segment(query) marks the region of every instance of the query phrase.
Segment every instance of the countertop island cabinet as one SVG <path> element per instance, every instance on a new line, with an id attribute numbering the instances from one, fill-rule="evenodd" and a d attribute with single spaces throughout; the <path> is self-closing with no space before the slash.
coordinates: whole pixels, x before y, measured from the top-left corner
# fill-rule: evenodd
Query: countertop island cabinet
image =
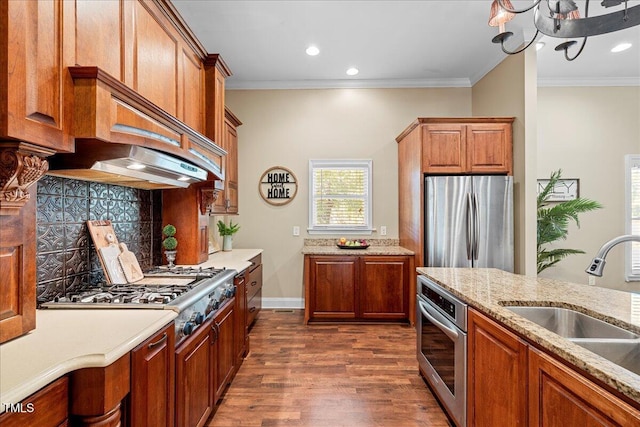
<path id="1" fill-rule="evenodd" d="M 306 254 L 304 260 L 305 294 L 305 322 L 322 321 L 393 321 L 410 322 L 410 288 L 413 271 L 413 256 L 405 255 L 312 255 Z"/>
<path id="2" fill-rule="evenodd" d="M 15 405 L 4 413 L 0 415 L 0 425 L 4 427 L 53 427 L 66 426 L 68 421 L 69 411 L 68 407 L 69 403 L 69 382 L 68 377 L 64 376 L 53 382 L 47 386 Z M 7 402 L 2 404 L 6 406 Z"/>
<path id="3" fill-rule="evenodd" d="M 248 329 L 252 327 L 262 307 L 262 291 L 263 281 L 262 256 L 260 254 L 250 259 L 250 266 L 245 274 L 248 276 L 246 288 L 247 296 L 247 318 L 246 323 Z"/>

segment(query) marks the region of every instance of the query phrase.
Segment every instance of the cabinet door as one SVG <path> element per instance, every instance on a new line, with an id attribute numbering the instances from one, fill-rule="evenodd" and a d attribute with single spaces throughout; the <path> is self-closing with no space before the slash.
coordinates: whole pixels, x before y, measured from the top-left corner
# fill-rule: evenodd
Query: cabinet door
<path id="1" fill-rule="evenodd" d="M 0 425 L 3 427 L 55 427 L 67 425 L 69 398 L 69 378 L 65 376 L 55 381 L 12 407 L 13 412 L 9 412 L 8 403 L 2 403 L 8 411 L 0 414 Z"/>
<path id="2" fill-rule="evenodd" d="M 470 173 L 480 174 L 485 173 L 511 173 L 512 157 L 512 129 L 511 124 L 499 123 L 489 123 L 485 124 L 480 123 L 467 125 L 466 137 L 467 145 L 466 149 L 467 157 L 467 171 Z"/>
<path id="3" fill-rule="evenodd" d="M 246 347 L 247 325 L 247 305 L 246 282 L 246 273 L 238 276 L 234 280 L 236 288 L 234 313 L 235 317 L 235 338 L 234 336 L 235 358 L 236 370 L 238 369 L 247 351 Z"/>
<path id="4" fill-rule="evenodd" d="M 444 173 L 449 174 L 455 174 L 464 173 L 466 169 L 466 126 L 459 124 L 431 124 L 423 126 L 423 136 L 422 167 L 424 173 L 440 174 Z"/>
<path id="5" fill-rule="evenodd" d="M 174 359 L 175 343 L 174 325 L 172 323 L 132 351 L 131 364 L 132 362 L 131 376 L 130 415 L 130 426 L 162 426 L 171 427 L 174 422 Z"/>
<path id="6" fill-rule="evenodd" d="M 203 426 L 212 412 L 214 406 L 215 386 L 215 374 L 214 367 L 216 343 L 216 334 L 212 327 L 212 321 L 207 321 L 197 328 L 195 333 L 176 351 L 175 359 L 176 369 L 176 427 L 184 427 Z"/>
<path id="7" fill-rule="evenodd" d="M 216 375 L 216 387 L 215 402 L 220 399 L 226 387 L 231 381 L 235 365 L 235 353 L 234 349 L 235 323 L 234 309 L 235 301 L 232 300 L 226 303 L 222 310 L 219 311 L 214 320 L 214 327 L 216 328 L 218 337 L 217 342 Z"/>
<path id="8" fill-rule="evenodd" d="M 564 427 L 568 425 L 585 427 L 598 426 L 640 426 L 640 412 L 576 372 L 535 349 L 529 348 L 529 397 L 530 401 L 529 414 L 529 425 L 534 426 L 542 426 L 549 427 L 553 426 Z"/>
<path id="9" fill-rule="evenodd" d="M 361 258 L 360 279 L 358 283 L 359 294 L 358 317 L 366 319 L 389 320 L 408 320 L 409 314 L 409 297 L 408 293 L 410 280 L 409 257 L 403 256 L 366 256 Z"/>
<path id="10" fill-rule="evenodd" d="M 356 315 L 356 287 L 357 265 L 358 258 L 353 256 L 339 257 L 310 257 L 310 309 L 311 318 L 319 319 L 354 319 Z"/>
<path id="11" fill-rule="evenodd" d="M 238 162 L 237 147 L 238 143 L 237 132 L 235 128 L 229 121 L 225 120 L 225 149 L 227 152 L 225 163 L 226 163 L 225 181 L 225 191 L 226 207 L 227 213 L 238 213 Z"/>
<path id="12" fill-rule="evenodd" d="M 527 344 L 509 331 L 473 309 L 468 310 L 468 390 L 467 418 L 469 426 L 527 426 Z"/>

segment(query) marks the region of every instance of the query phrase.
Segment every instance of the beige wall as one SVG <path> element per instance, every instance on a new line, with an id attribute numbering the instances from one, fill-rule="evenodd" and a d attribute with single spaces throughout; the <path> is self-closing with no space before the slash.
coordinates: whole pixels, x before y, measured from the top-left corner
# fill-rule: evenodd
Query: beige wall
<path id="1" fill-rule="evenodd" d="M 242 228 L 234 237 L 234 247 L 259 247 L 264 249 L 264 286 L 263 297 L 275 299 L 270 302 L 280 307 L 299 304 L 303 295 L 301 250 L 308 225 L 308 159 L 336 158 L 373 159 L 373 220 L 375 228 L 386 224 L 389 238 L 398 238 L 397 148 L 395 138 L 418 116 L 467 116 L 471 114 L 471 88 L 431 88 L 426 89 L 340 89 L 310 90 L 229 90 L 226 95 L 226 103 L 244 124 L 239 129 L 239 216 L 232 219 L 239 222 Z M 278 207 L 267 204 L 258 195 L 258 182 L 263 172 L 273 166 L 283 166 L 292 170 L 298 178 L 299 186 L 297 197 L 289 204 Z M 298 225 L 302 231 L 299 237 L 292 236 L 292 227 Z M 374 233 L 371 237 L 380 237 Z"/>
<path id="2" fill-rule="evenodd" d="M 535 262 L 536 241 L 535 224 L 535 210 L 536 138 L 536 93 L 537 77 L 535 57 L 526 53 L 508 57 L 472 87 L 472 112 L 474 116 L 514 116 L 513 134 L 514 216 L 514 238 L 515 272 L 521 274 L 536 275 Z"/>
<path id="3" fill-rule="evenodd" d="M 560 243 L 558 247 L 585 250 L 587 254 L 570 256 L 554 267 L 543 272 L 541 276 L 561 279 L 579 283 L 588 283 L 588 277 L 583 271 L 603 243 L 618 235 L 624 234 L 624 154 L 640 154 L 640 87 L 580 87 L 570 88 L 547 87 L 539 88 L 538 113 L 538 159 L 538 178 L 547 178 L 551 172 L 561 168 L 565 178 L 579 178 L 580 196 L 595 200 L 604 205 L 604 209 L 580 215 L 580 229 L 572 225 L 567 240 Z M 595 280 L 598 286 L 640 291 L 640 282 L 624 282 L 624 245 L 617 245 L 608 255 L 603 277 Z"/>

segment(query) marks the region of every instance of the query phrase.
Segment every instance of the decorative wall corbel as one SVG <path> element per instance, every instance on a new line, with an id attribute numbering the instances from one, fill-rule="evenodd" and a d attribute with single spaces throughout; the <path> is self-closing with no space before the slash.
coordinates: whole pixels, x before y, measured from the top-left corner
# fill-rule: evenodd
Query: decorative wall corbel
<path id="1" fill-rule="evenodd" d="M 0 215 L 18 215 L 21 209 L 30 199 L 28 188 L 39 180 L 48 170 L 48 161 L 44 158 L 56 152 L 32 144 L 21 142 L 0 142 Z"/>
<path id="2" fill-rule="evenodd" d="M 202 215 L 211 214 L 213 211 L 213 207 L 219 196 L 220 190 L 212 188 L 208 188 L 206 189 L 201 189 L 200 192 L 201 199 L 200 206 L 200 210 Z"/>

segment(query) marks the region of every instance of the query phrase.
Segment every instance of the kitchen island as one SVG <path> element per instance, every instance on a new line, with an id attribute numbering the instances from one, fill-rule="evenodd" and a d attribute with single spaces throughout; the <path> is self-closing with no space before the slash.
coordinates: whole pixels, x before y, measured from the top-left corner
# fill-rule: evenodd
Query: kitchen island
<path id="1" fill-rule="evenodd" d="M 619 366 L 552 332 L 504 308 L 509 305 L 562 307 L 579 311 L 636 333 L 640 333 L 640 315 L 633 309 L 639 305 L 640 295 L 626 292 L 541 278 L 521 276 L 494 269 L 440 268 L 417 267 L 417 272 L 429 278 L 477 310 L 511 330 L 524 339 L 532 346 L 541 349 L 555 358 L 564 362 L 613 391 L 624 397 L 636 408 L 640 408 L 640 376 Z"/>

